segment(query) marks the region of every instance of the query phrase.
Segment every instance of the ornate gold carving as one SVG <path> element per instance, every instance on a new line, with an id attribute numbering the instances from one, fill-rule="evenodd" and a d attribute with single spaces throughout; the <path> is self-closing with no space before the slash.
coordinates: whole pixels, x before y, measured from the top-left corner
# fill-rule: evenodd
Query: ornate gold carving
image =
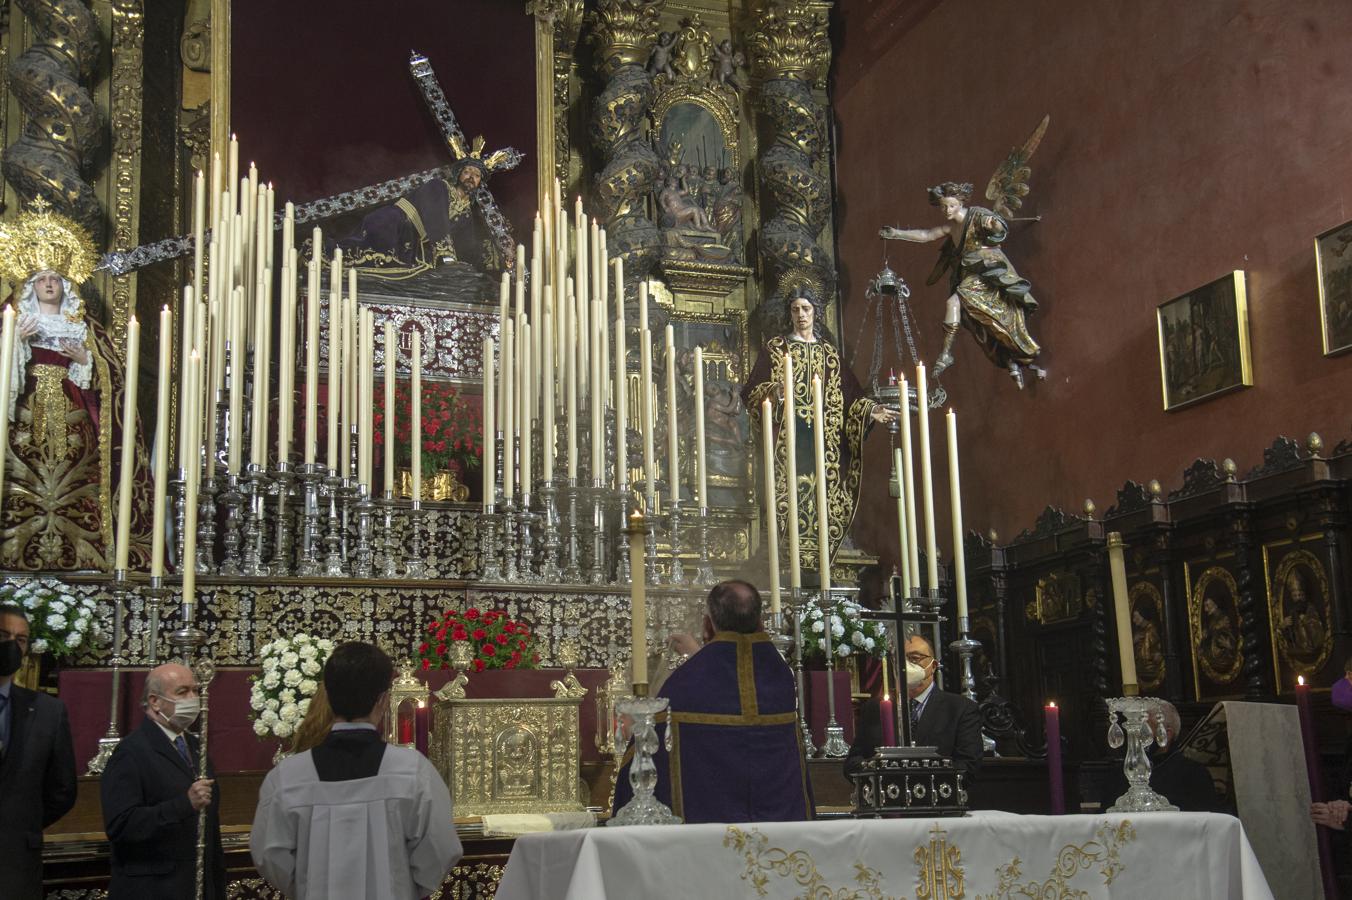
<path id="1" fill-rule="evenodd" d="M 830 44 L 827 27 L 827 15 L 806 2 L 791 1 L 770 3 L 760 10 L 749 42 L 753 59 L 765 79 L 783 78 L 814 83 L 822 77 L 830 60 Z"/>
<path id="2" fill-rule="evenodd" d="M 20 215 L 16 221 L 0 226 L 0 277 L 8 281 L 17 288 L 37 273 L 48 270 L 57 272 L 77 286 L 89 278 L 97 261 L 96 251 L 88 232 L 74 220 L 53 210 L 44 198 L 39 197 L 32 202 L 30 210 Z"/>
<path id="3" fill-rule="evenodd" d="M 61 385 L 68 371 L 65 367 L 51 364 L 38 364 L 33 366 L 32 373 L 36 383 L 35 398 L 31 406 L 33 415 L 32 435 L 35 445 L 46 444 L 48 454 L 55 458 L 65 456 L 68 440 L 68 431 L 66 419 L 68 404 Z"/>
<path id="4" fill-rule="evenodd" d="M 110 123 L 112 132 L 111 201 L 113 228 L 109 243 L 115 249 L 128 249 L 138 245 L 142 114 L 144 17 L 141 0 L 114 0 L 112 7 L 112 62 Z M 110 279 L 110 317 L 108 323 L 110 335 L 115 345 L 120 345 L 124 337 L 128 318 L 135 309 L 137 276 L 135 272 Z M 129 370 L 124 377 L 135 378 L 138 373 Z"/>
<path id="5" fill-rule="evenodd" d="M 1139 581 L 1132 584 L 1129 593 L 1129 605 L 1132 617 L 1133 651 L 1137 669 L 1138 686 L 1143 693 L 1155 690 L 1163 684 L 1167 670 L 1162 637 L 1164 618 L 1163 598 L 1158 588 L 1150 581 Z M 1135 620 L 1138 614 L 1144 624 L 1138 624 Z"/>
<path id="6" fill-rule="evenodd" d="M 93 187 L 85 181 L 82 174 L 102 140 L 99 115 L 89 90 L 80 82 L 91 78 L 101 50 L 94 12 L 78 0 L 17 0 L 16 5 L 25 15 L 33 35 L 32 45 L 15 61 L 9 73 L 11 90 L 21 105 L 27 125 L 22 135 L 3 151 L 3 174 L 24 201 L 41 195 L 91 233 L 100 232 L 102 212 Z"/>
<path id="7" fill-rule="evenodd" d="M 1189 594 L 1189 618 L 1195 669 L 1217 685 L 1228 685 L 1238 677 L 1242 669 L 1244 659 L 1241 646 L 1240 631 L 1241 625 L 1238 608 L 1238 587 L 1234 575 L 1222 566 L 1211 566 L 1204 571 Z"/>
<path id="8" fill-rule="evenodd" d="M 915 900 L 960 900 L 965 897 L 964 876 L 960 848 L 948 844 L 946 831 L 936 823 L 931 829 L 929 843 L 916 846 L 913 855 L 919 869 Z"/>
<path id="9" fill-rule="evenodd" d="M 1017 857 L 997 869 L 998 882 L 996 891 L 989 895 L 978 895 L 976 900 L 1009 900 L 1014 897 L 1035 898 L 1056 898 L 1060 900 L 1089 900 L 1091 895 L 1086 891 L 1074 889 L 1068 882 L 1081 871 L 1088 869 L 1097 862 L 1104 887 L 1110 885 L 1125 868 L 1120 859 L 1120 849 L 1137 837 L 1131 820 L 1124 820 L 1115 824 L 1107 821 L 1100 824 L 1096 831 L 1097 840 L 1078 845 L 1073 843 L 1064 845 L 1058 852 L 1055 864 L 1046 878 L 1022 883 L 1022 861 Z"/>
<path id="10" fill-rule="evenodd" d="M 656 93 L 652 106 L 652 119 L 658 132 L 668 112 L 675 106 L 682 103 L 694 103 L 706 109 L 718 124 L 729 152 L 731 168 L 740 169 L 739 125 L 740 111 L 736 92 L 728 86 L 705 80 L 672 80 L 664 75 L 657 75 L 653 82 Z"/>
<path id="11" fill-rule="evenodd" d="M 1035 590 L 1035 599 L 1026 606 L 1025 615 L 1028 620 L 1043 625 L 1076 620 L 1084 610 L 1084 597 L 1079 577 L 1073 573 L 1062 570 L 1049 573 L 1038 580 Z"/>
<path id="12" fill-rule="evenodd" d="M 183 29 L 180 38 L 180 56 L 185 67 L 196 72 L 210 72 L 212 59 L 211 48 L 211 0 L 188 0 Z"/>
<path id="13" fill-rule="evenodd" d="M 1295 549 L 1285 554 L 1269 578 L 1267 594 L 1277 678 L 1279 683 L 1289 683 L 1289 678 L 1280 669 L 1284 662 L 1292 671 L 1305 675 L 1307 680 L 1322 669 L 1333 649 L 1332 613 L 1329 581 L 1323 562 L 1307 550 Z M 1269 550 L 1264 547 L 1265 562 Z"/>
<path id="14" fill-rule="evenodd" d="M 627 66 L 642 66 L 646 63 L 650 49 L 656 38 L 659 18 L 664 4 L 661 0 L 602 0 L 588 18 L 590 27 L 589 40 L 596 46 L 605 77 L 610 78 L 621 68 Z"/>
<path id="15" fill-rule="evenodd" d="M 580 756 L 579 726 L 581 698 L 543 698 L 499 700 L 444 700 L 433 707 L 432 761 L 446 780 L 456 804 L 456 815 L 467 816 L 512 813 L 539 813 L 583 810 L 578 798 L 577 775 Z"/>
<path id="16" fill-rule="evenodd" d="M 457 865 L 451 871 L 447 879 L 447 884 L 430 896 L 429 900 L 472 900 L 494 896 L 504 873 L 504 866 L 486 863 L 475 863 L 467 865 Z"/>
<path id="17" fill-rule="evenodd" d="M 414 674 L 414 662 L 410 659 L 403 659 L 399 665 L 398 673 L 388 692 L 388 712 L 385 718 L 385 738 L 388 743 L 400 746 L 410 747 L 414 745 L 399 740 L 399 725 L 401 719 L 410 719 L 416 715 L 416 710 L 426 704 L 429 698 L 427 685 Z"/>

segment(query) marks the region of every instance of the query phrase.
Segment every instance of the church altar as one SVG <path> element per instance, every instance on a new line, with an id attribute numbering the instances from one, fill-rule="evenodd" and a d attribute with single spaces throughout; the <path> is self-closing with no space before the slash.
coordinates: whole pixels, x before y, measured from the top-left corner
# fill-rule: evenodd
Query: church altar
<path id="1" fill-rule="evenodd" d="M 605 828 L 524 835 L 516 839 L 496 895 L 499 900 L 599 900 L 636 897 L 740 897 L 929 898 L 951 900 L 961 897 L 1076 896 L 1091 898 L 1174 897 L 1261 900 L 1273 897 L 1238 819 L 1214 814 L 1073 815 L 1056 817 L 977 813 L 958 819 L 835 820 L 797 823 L 721 824 Z"/>

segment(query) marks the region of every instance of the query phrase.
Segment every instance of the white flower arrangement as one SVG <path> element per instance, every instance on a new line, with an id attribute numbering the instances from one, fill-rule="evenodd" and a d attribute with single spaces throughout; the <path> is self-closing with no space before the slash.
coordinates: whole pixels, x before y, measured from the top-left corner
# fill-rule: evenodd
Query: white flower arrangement
<path id="1" fill-rule="evenodd" d="M 279 638 L 263 646 L 260 651 L 260 673 L 250 677 L 253 684 L 250 701 L 254 732 L 261 738 L 273 737 L 283 739 L 292 737 L 309 708 L 311 698 L 319 687 L 317 678 L 335 645 L 333 641 L 299 633 L 291 638 Z"/>
<path id="2" fill-rule="evenodd" d="M 830 618 L 832 654 L 841 660 L 855 655 L 880 658 L 889 646 L 880 622 L 862 619 L 860 615 L 861 607 L 853 601 L 842 599 L 831 610 Z M 802 616 L 805 658 L 824 660 L 826 647 L 825 631 L 827 619 L 819 605 L 814 603 L 807 606 Z"/>
<path id="3" fill-rule="evenodd" d="M 72 656 L 91 645 L 99 631 L 96 624 L 97 606 L 93 597 L 74 594 L 66 584 L 51 578 L 9 579 L 0 584 L 0 602 L 17 605 L 24 610 L 29 622 L 30 636 L 30 651 L 39 654 L 49 652 L 59 658 Z"/>

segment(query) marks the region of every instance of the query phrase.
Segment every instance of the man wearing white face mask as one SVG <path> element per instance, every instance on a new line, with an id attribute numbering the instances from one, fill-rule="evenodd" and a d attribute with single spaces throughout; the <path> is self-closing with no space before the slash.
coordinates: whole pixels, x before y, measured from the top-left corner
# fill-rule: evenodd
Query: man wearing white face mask
<path id="1" fill-rule="evenodd" d="M 898 704 L 895 713 L 902 716 L 909 706 L 915 746 L 935 747 L 940 756 L 951 759 L 964 776 L 967 786 L 972 785 L 979 769 L 983 751 L 980 711 L 978 705 L 959 694 L 939 690 L 933 683 L 938 664 L 929 640 L 917 634 L 908 638 L 905 647 L 909 705 Z M 878 700 L 874 699 L 861 706 L 855 741 L 850 749 L 845 766 L 848 773 L 873 756 L 882 739 Z"/>
<path id="2" fill-rule="evenodd" d="M 195 896 L 195 864 L 199 810 L 207 809 L 205 897 L 224 900 L 224 866 L 212 777 L 200 778 L 197 736 L 186 733 L 200 712 L 199 689 L 192 671 L 180 664 L 164 664 L 148 673 L 142 700 L 146 715 L 140 727 L 121 740 L 101 778 L 101 795 L 106 834 L 113 848 L 108 900 L 181 900 Z"/>

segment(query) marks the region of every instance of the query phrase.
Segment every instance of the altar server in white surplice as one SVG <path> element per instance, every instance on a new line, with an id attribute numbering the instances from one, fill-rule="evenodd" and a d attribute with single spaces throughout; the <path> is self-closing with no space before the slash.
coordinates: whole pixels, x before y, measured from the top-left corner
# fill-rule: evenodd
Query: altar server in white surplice
<path id="1" fill-rule="evenodd" d="M 264 780 L 250 840 L 251 855 L 258 870 L 272 885 L 296 900 L 364 900 L 368 898 L 415 900 L 435 893 L 464 851 L 454 829 L 450 796 L 444 781 L 424 756 L 414 750 L 386 745 L 378 730 L 394 670 L 388 655 L 372 645 L 353 642 L 336 647 L 324 669 L 324 684 L 336 721 L 327 739 L 314 749 L 283 760 Z"/>

